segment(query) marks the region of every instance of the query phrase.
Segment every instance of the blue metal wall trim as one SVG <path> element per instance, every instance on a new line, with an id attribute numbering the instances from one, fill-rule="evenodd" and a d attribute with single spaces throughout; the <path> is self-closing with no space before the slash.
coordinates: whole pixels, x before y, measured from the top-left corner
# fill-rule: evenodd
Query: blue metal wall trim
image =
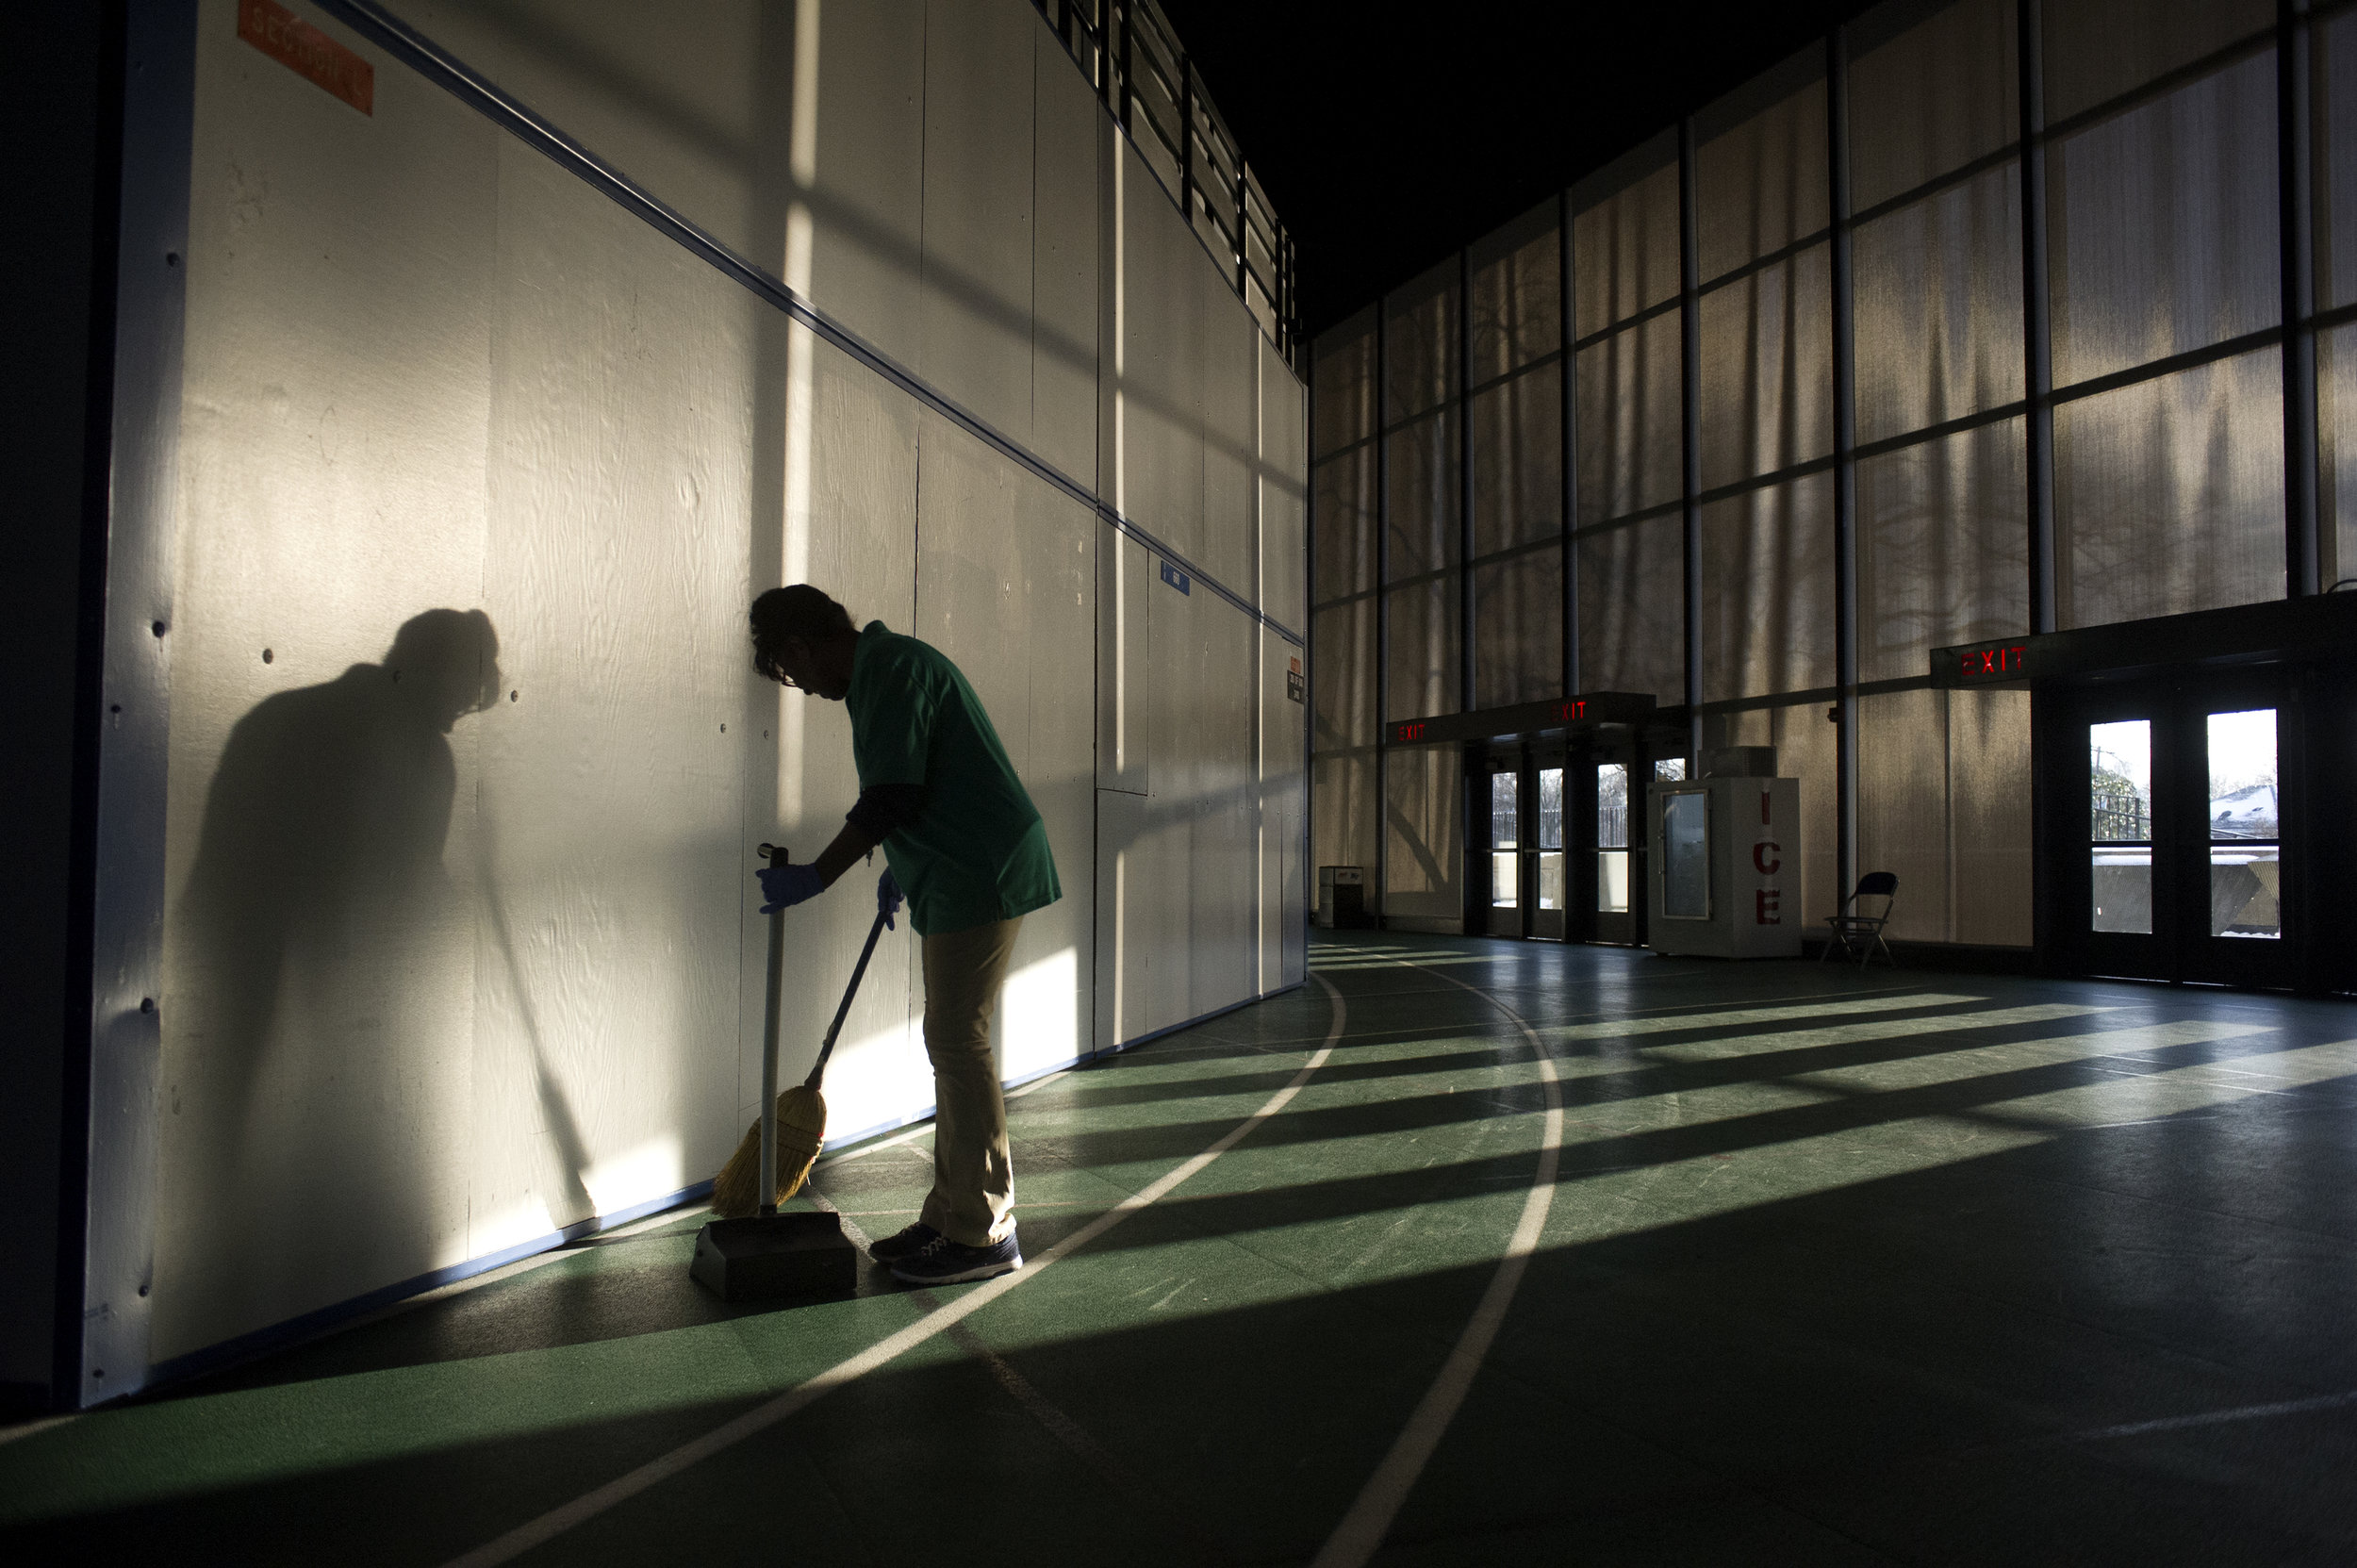
<path id="1" fill-rule="evenodd" d="M 86 1186 L 60 1236 L 83 1238 L 77 1271 L 61 1293 L 79 1313 L 71 1388 L 58 1390 L 62 1408 L 89 1407 L 136 1392 L 147 1381 L 156 1214 L 167 775 L 186 269 L 196 43 L 194 9 L 174 0 L 133 0 L 124 12 L 121 185 L 115 300 L 105 608 L 91 913 L 91 959 L 83 1152 Z"/>
<path id="2" fill-rule="evenodd" d="M 312 0 L 318 7 L 577 176 L 757 296 L 1043 480 L 1093 510 L 1104 523 L 1181 567 L 1196 581 L 1295 647 L 1306 639 L 1122 515 L 1098 494 L 924 382 L 917 375 L 827 316 L 772 274 L 740 256 L 423 35 L 371 0 Z"/>

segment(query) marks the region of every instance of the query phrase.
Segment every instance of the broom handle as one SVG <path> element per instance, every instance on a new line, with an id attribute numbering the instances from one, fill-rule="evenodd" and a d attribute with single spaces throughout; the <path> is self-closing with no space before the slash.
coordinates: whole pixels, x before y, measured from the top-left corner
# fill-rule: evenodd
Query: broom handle
<path id="1" fill-rule="evenodd" d="M 759 1213 L 766 1217 L 776 1213 L 778 1151 L 776 1112 L 782 980 L 784 945 L 783 909 L 769 914 L 760 1112 Z M 784 849 L 764 843 L 759 850 L 773 865 L 784 865 L 788 857 Z"/>
<path id="2" fill-rule="evenodd" d="M 849 984 L 824 1039 L 815 1065 L 805 1082 L 805 1087 L 815 1090 L 819 1088 L 825 1068 L 885 924 L 886 916 L 880 910 L 873 923 Z"/>

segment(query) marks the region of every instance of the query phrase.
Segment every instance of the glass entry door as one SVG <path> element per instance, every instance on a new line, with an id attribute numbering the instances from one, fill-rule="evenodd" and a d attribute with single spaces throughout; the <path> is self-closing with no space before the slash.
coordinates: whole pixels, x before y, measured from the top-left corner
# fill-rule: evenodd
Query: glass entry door
<path id="1" fill-rule="evenodd" d="M 2084 825 L 2074 868 L 2059 873 L 2055 936 L 2084 972 L 2250 985 L 2289 983 L 2283 877 L 2284 833 L 2280 702 L 2273 685 L 2254 682 L 2124 688 L 2079 698 L 2056 732 L 2050 767 L 2069 774 L 2054 791 L 2065 823 Z"/>
<path id="2" fill-rule="evenodd" d="M 1626 943 L 1633 940 L 1631 911 L 1632 862 L 1630 829 L 1632 815 L 1631 766 L 1627 759 L 1591 761 L 1595 777 L 1593 849 L 1595 878 L 1594 940 L 1610 943 Z M 1634 793 L 1641 801 L 1641 786 Z"/>
<path id="3" fill-rule="evenodd" d="M 1565 940 L 1568 883 L 1564 844 L 1565 812 L 1565 770 L 1561 755 L 1535 754 L 1530 774 L 1534 785 L 1537 807 L 1533 843 L 1527 856 L 1531 902 L 1528 934 L 1547 940 Z"/>
<path id="4" fill-rule="evenodd" d="M 1486 870 L 1478 883 L 1483 903 L 1479 929 L 1492 935 L 1564 940 L 1569 899 L 1564 833 L 1566 824 L 1565 768 L 1561 755 L 1543 748 L 1517 747 L 1489 752 L 1484 767 L 1475 770 L 1476 826 L 1486 829 Z"/>
<path id="5" fill-rule="evenodd" d="M 1525 934 L 1525 903 L 1522 870 L 1524 838 L 1523 779 L 1517 759 L 1497 759 L 1488 779 L 1488 913 L 1486 929 L 1489 934 L 1518 937 Z"/>

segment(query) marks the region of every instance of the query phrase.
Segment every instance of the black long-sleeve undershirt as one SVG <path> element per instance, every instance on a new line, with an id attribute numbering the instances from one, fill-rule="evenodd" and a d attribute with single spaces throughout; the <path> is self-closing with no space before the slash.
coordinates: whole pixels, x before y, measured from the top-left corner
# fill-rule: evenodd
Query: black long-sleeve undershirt
<path id="1" fill-rule="evenodd" d="M 922 785 L 907 784 L 882 784 L 863 790 L 853 807 L 847 813 L 847 821 L 879 842 L 912 822 L 923 808 L 925 792 Z"/>

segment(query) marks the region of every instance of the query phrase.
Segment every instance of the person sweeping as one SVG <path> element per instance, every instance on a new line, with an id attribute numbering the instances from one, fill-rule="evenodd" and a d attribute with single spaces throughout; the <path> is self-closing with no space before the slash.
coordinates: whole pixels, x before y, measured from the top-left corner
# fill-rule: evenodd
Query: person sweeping
<path id="1" fill-rule="evenodd" d="M 878 883 L 879 911 L 891 912 L 905 891 L 911 923 L 920 939 L 925 993 L 924 1035 L 935 1081 L 934 1181 L 916 1223 L 873 1244 L 869 1253 L 904 1281 L 936 1285 L 988 1279 L 1020 1267 L 1005 1107 L 990 1039 L 990 1024 L 1023 916 L 1057 901 L 1062 893 L 1042 819 L 1012 767 L 981 701 L 956 666 L 936 648 L 874 621 L 857 630 L 845 608 L 814 586 L 799 585 L 764 591 L 750 608 L 755 669 L 783 685 L 848 706 L 860 793 L 842 829 L 814 863 L 771 865 L 758 871 L 767 914 L 813 899 L 880 845 L 888 864 Z"/>

